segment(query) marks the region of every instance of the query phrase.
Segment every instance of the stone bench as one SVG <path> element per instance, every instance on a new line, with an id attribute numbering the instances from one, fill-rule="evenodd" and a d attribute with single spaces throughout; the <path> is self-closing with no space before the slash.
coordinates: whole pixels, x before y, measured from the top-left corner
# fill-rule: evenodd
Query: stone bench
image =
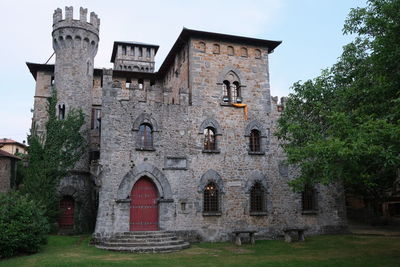
<path id="1" fill-rule="evenodd" d="M 304 228 L 285 228 L 284 230 L 283 228 L 285 238 L 285 242 L 292 242 L 291 232 L 297 232 L 298 234 L 298 241 L 305 241 L 304 231 L 308 229 Z"/>
<path id="2" fill-rule="evenodd" d="M 240 234 L 249 234 L 251 244 L 255 244 L 255 239 L 254 234 L 258 231 L 250 230 L 236 230 L 238 231 L 233 231 L 234 235 L 235 233 L 235 244 L 239 246 L 242 244 Z"/>

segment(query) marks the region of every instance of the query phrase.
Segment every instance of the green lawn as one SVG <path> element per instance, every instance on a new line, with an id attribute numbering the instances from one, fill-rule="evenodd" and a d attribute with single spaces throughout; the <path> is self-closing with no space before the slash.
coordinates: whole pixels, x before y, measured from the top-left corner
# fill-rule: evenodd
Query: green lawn
<path id="1" fill-rule="evenodd" d="M 177 253 L 161 254 L 136 254 L 104 251 L 89 245 L 90 236 L 50 236 L 48 245 L 44 246 L 39 253 L 27 256 L 22 256 L 0 261 L 0 266 L 115 266 L 400 266 L 400 237 L 357 236 L 353 235 L 326 235 L 307 238 L 306 242 L 286 243 L 280 240 L 268 241 L 256 241 L 256 245 L 245 244 L 239 248 L 231 243 L 205 243 L 195 244 L 189 249 Z"/>

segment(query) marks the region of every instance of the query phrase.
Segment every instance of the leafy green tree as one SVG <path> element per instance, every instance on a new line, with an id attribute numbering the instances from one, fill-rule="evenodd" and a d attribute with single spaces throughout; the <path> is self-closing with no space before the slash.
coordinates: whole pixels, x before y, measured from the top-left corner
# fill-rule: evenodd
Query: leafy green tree
<path id="1" fill-rule="evenodd" d="M 378 200 L 385 196 L 385 191 L 391 187 L 396 176 L 400 161 L 400 46 L 400 0 L 369 0 L 366 7 L 352 9 L 344 25 L 344 34 L 356 34 L 355 40 L 344 47 L 343 53 L 334 66 L 322 72 L 320 76 L 312 80 L 295 83 L 292 88 L 294 92 L 289 95 L 285 109 L 279 121 L 277 136 L 284 142 L 283 148 L 287 155 L 289 163 L 297 165 L 301 172 L 299 177 L 291 183 L 294 188 L 300 190 L 305 183 L 321 183 L 326 184 L 339 180 L 344 182 L 347 190 Z"/>
<path id="2" fill-rule="evenodd" d="M 28 253 L 37 252 L 39 249 L 41 244 L 43 244 L 47 241 L 46 236 L 49 229 L 49 225 L 47 219 L 44 215 L 44 211 L 40 205 L 26 196 L 21 194 L 18 192 L 10 192 L 8 193 L 0 193 L 0 259 L 12 256 L 18 253 Z"/>
<path id="3" fill-rule="evenodd" d="M 54 89 L 52 95 L 48 100 L 48 120 L 46 124 L 46 131 L 45 136 L 38 136 L 35 132 L 34 128 L 31 129 L 31 134 L 28 138 L 29 147 L 28 150 L 28 166 L 25 170 L 24 191 L 30 195 L 33 199 L 45 207 L 45 214 L 49 219 L 50 222 L 55 222 L 58 216 L 58 210 L 59 200 L 56 194 L 56 189 L 60 179 L 66 176 L 68 172 L 83 155 L 86 147 L 86 142 L 82 134 L 81 128 L 84 123 L 84 116 L 81 110 L 70 110 L 65 119 L 61 120 L 57 118 L 56 112 L 57 94 Z"/>

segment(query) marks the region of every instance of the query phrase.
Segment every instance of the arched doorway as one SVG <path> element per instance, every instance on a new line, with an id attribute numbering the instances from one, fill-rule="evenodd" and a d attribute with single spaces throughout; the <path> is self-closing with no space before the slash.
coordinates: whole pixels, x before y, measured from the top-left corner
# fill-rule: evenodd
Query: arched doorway
<path id="1" fill-rule="evenodd" d="M 75 204 L 74 199 L 70 196 L 64 196 L 60 201 L 60 210 L 59 225 L 60 229 L 73 229 L 74 223 L 74 208 Z"/>
<path id="2" fill-rule="evenodd" d="M 158 205 L 158 192 L 157 188 L 153 182 L 147 177 L 143 177 L 138 180 L 134 185 L 131 192 L 130 219 L 130 231 L 157 231 L 158 229 L 159 212 Z"/>

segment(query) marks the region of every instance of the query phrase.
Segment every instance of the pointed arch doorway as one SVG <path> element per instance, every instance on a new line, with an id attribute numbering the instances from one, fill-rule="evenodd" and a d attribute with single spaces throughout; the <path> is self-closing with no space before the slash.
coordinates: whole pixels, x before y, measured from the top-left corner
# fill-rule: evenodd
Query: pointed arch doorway
<path id="1" fill-rule="evenodd" d="M 130 215 L 130 231 L 155 231 L 159 230 L 159 218 L 158 195 L 158 191 L 156 185 L 147 177 L 142 177 L 136 182 L 132 188 L 131 194 Z"/>

